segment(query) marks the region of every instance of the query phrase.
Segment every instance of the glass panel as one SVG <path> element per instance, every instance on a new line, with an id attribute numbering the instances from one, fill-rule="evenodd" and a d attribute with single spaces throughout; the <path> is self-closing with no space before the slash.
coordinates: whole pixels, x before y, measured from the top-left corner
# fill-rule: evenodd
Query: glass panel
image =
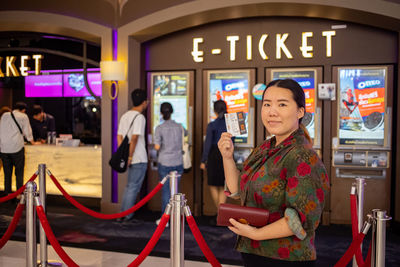
<path id="1" fill-rule="evenodd" d="M 370 145 L 385 146 L 385 120 L 386 98 L 386 84 L 387 68 L 360 68 L 354 67 L 352 68 L 339 68 L 338 117 L 339 123 L 338 128 L 339 145 Z"/>

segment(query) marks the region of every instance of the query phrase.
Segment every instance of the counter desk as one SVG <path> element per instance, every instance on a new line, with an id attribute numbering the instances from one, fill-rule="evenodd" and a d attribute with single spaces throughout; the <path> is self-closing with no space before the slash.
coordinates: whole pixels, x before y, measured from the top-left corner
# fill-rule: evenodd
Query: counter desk
<path id="1" fill-rule="evenodd" d="M 38 170 L 38 164 L 45 164 L 68 194 L 72 196 L 89 197 L 101 198 L 102 194 L 102 150 L 100 145 L 86 145 L 77 147 L 73 147 L 49 145 L 25 145 L 25 160 L 24 183 Z M 61 193 L 46 172 L 46 186 L 47 194 L 61 195 Z M 4 190 L 4 174 L 1 168 L 0 175 L 0 190 Z M 16 185 L 14 172 L 13 171 L 12 186 L 14 192 Z M 38 178 L 34 181 L 39 184 Z"/>

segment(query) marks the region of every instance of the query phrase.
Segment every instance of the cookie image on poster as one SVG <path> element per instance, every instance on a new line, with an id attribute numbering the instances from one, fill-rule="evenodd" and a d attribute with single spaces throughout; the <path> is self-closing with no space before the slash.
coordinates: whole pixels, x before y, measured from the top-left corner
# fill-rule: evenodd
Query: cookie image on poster
<path id="1" fill-rule="evenodd" d="M 384 120 L 384 116 L 381 113 L 377 112 L 373 112 L 365 118 L 364 122 L 364 126 L 368 129 L 372 131 L 376 129 L 382 125 Z"/>

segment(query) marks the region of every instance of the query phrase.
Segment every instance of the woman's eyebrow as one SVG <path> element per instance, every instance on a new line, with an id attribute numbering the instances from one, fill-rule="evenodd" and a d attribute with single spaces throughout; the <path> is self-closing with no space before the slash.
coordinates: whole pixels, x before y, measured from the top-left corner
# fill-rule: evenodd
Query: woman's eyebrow
<path id="1" fill-rule="evenodd" d="M 278 102 L 289 102 L 289 100 L 287 99 L 277 99 Z M 268 99 L 263 99 L 263 102 L 272 102 L 272 100 Z"/>

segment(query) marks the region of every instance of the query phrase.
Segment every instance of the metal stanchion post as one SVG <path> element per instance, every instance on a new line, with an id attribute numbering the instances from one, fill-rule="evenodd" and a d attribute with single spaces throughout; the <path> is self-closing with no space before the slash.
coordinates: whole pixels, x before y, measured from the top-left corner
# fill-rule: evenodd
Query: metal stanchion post
<path id="1" fill-rule="evenodd" d="M 171 197 L 178 193 L 178 179 L 179 175 L 177 171 L 171 171 L 169 174 L 170 180 L 169 178 L 170 187 Z"/>
<path id="2" fill-rule="evenodd" d="M 363 226 L 364 218 L 363 212 L 364 206 L 364 188 L 366 183 L 364 178 L 356 178 L 357 188 L 357 205 L 358 225 L 358 229 L 360 232 Z"/>
<path id="3" fill-rule="evenodd" d="M 43 207 L 43 209 L 46 213 L 46 165 L 44 164 L 39 164 L 38 168 L 39 172 L 39 197 Z M 40 224 L 40 266 L 44 267 L 47 266 L 47 240 L 45 232 L 42 226 Z"/>
<path id="4" fill-rule="evenodd" d="M 375 211 L 376 215 L 376 242 L 375 247 L 376 251 L 375 258 L 375 267 L 385 267 L 385 258 L 386 238 L 386 221 L 391 220 L 391 217 L 390 217 L 386 215 L 386 211 L 382 210 L 377 210 Z"/>
<path id="5" fill-rule="evenodd" d="M 62 263 L 54 261 L 50 262 L 48 262 L 47 240 L 45 232 L 42 226 L 40 224 L 40 262 L 37 264 L 42 267 L 51 266 L 62 266 Z M 39 172 L 39 197 L 44 211 L 46 214 L 46 200 L 47 196 L 46 185 L 46 165 L 44 164 L 39 164 L 38 168 Z"/>
<path id="6" fill-rule="evenodd" d="M 26 206 L 26 267 L 36 267 L 37 263 L 37 254 L 36 233 L 36 214 L 34 206 L 34 198 L 36 194 L 37 187 L 35 182 L 28 182 L 26 186 L 25 192 Z"/>
<path id="7" fill-rule="evenodd" d="M 356 186 L 357 198 L 357 209 L 358 227 L 358 231 L 360 232 L 363 226 L 364 218 L 363 212 L 364 206 L 364 187 L 366 183 L 364 178 L 359 177 L 357 178 L 356 179 L 356 183 L 352 185 L 355 186 Z M 353 267 L 357 267 L 358 266 L 354 255 L 353 260 Z M 360 245 L 361 250 L 362 249 L 362 245 Z"/>
<path id="8" fill-rule="evenodd" d="M 186 201 L 183 194 L 178 193 L 178 194 L 173 195 L 171 199 L 172 201 L 171 230 L 171 236 L 170 247 L 171 251 L 170 253 L 171 263 L 170 267 L 184 267 L 184 216 L 182 208 L 186 205 Z"/>

